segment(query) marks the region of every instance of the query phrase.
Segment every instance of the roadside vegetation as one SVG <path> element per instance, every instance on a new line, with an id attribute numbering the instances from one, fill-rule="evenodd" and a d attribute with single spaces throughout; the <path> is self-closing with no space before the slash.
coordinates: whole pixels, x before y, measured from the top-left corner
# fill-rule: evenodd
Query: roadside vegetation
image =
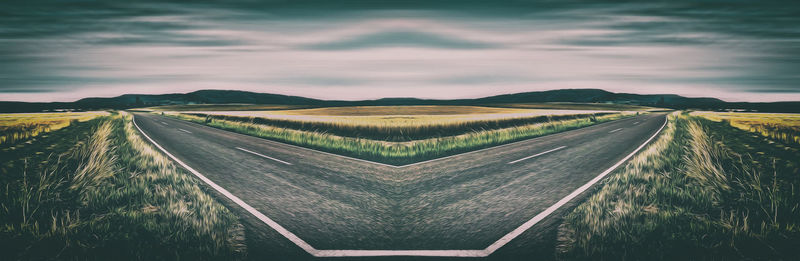
<path id="1" fill-rule="evenodd" d="M 141 108 L 136 110 L 149 111 L 247 111 L 270 110 L 287 110 L 296 109 L 313 108 L 313 106 L 303 105 L 271 105 L 249 104 L 184 104 L 182 105 L 167 105 L 143 108 Z"/>
<path id="2" fill-rule="evenodd" d="M 668 126 L 658 139 L 621 169 L 607 179 L 599 190 L 567 215 L 559 231 L 557 257 L 564 260 L 765 260 L 793 260 L 800 254 L 797 244 L 800 240 L 800 164 L 800 154 L 794 145 L 756 135 L 730 126 L 728 122 L 717 122 L 684 114 L 671 116 Z"/>
<path id="3" fill-rule="evenodd" d="M 663 110 L 665 109 L 644 106 L 624 104 L 598 103 L 583 103 L 561 102 L 546 102 L 544 103 L 521 103 L 499 104 L 488 104 L 487 106 L 495 107 L 512 108 L 539 109 L 568 110 L 596 110 L 619 111 L 652 111 Z"/>
<path id="4" fill-rule="evenodd" d="M 572 111 L 536 111 L 535 113 L 501 114 L 480 114 L 469 117 L 448 115 L 444 116 L 417 116 L 407 115 L 372 117 L 368 116 L 348 117 L 294 117 L 290 118 L 223 115 L 207 113 L 185 113 L 188 115 L 206 118 L 208 120 L 218 120 L 250 123 L 297 130 L 324 133 L 346 137 L 362 138 L 374 140 L 399 142 L 451 136 L 481 131 L 515 127 L 557 121 L 606 116 L 615 113 L 607 112 L 600 112 L 594 113 L 588 112 L 576 113 Z"/>
<path id="5" fill-rule="evenodd" d="M 143 140 L 133 128 L 129 116 L 114 114 L 71 125 L 51 133 L 23 146 L 3 146 L 0 157 L 4 159 L 0 168 L 0 187 L 4 188 L 0 205 L 0 249 L 5 260 L 174 260 L 241 259 L 245 254 L 243 229 L 234 215 L 202 189 L 192 177 L 177 167 Z"/>
<path id="6" fill-rule="evenodd" d="M 549 118 L 537 122 L 504 128 L 474 130 L 458 135 L 399 142 L 335 135 L 329 132 L 301 130 L 274 126 L 253 121 L 236 121 L 223 118 L 205 117 L 188 114 L 166 114 L 180 119 L 198 123 L 222 129 L 292 144 L 338 154 L 385 163 L 399 165 L 407 164 L 465 152 L 526 139 L 569 130 L 627 117 L 633 114 L 616 113 L 598 115 L 592 114 L 574 115 L 556 120 Z"/>
<path id="7" fill-rule="evenodd" d="M 108 112 L 71 112 L 69 113 L 22 113 L 0 114 L 0 145 L 5 144 L 12 144 L 20 141 L 27 140 L 38 135 L 66 127 L 75 122 L 83 122 L 99 116 L 108 115 Z"/>

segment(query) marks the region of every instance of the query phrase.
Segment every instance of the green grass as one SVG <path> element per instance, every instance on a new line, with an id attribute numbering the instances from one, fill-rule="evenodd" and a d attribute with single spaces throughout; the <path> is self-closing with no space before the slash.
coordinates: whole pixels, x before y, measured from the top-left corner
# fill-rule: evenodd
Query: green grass
<path id="1" fill-rule="evenodd" d="M 309 121 L 256 117 L 216 115 L 201 113 L 185 113 L 188 115 L 206 118 L 206 120 L 217 120 L 250 123 L 297 130 L 315 132 L 323 132 L 338 136 L 397 142 L 452 136 L 481 131 L 524 126 L 534 124 L 585 118 L 599 117 L 614 114 L 612 113 L 600 112 L 598 113 L 566 114 L 562 115 L 540 115 L 525 117 L 519 117 L 473 120 L 465 120 L 453 122 L 426 124 L 414 124 L 397 126 L 385 125 L 343 123 L 334 121 L 330 122 Z"/>
<path id="2" fill-rule="evenodd" d="M 794 259 L 800 252 L 796 245 L 800 240 L 800 196 L 797 191 L 800 180 L 798 168 L 800 153 L 786 145 L 767 142 L 764 138 L 732 127 L 725 123 L 719 123 L 695 117 L 672 117 L 668 126 L 659 139 L 605 181 L 601 189 L 567 216 L 559 231 L 558 255 L 560 259 L 623 260 L 687 260 Z"/>
<path id="3" fill-rule="evenodd" d="M 246 122 L 225 120 L 181 114 L 170 116 L 185 120 L 235 132 L 339 154 L 389 164 L 402 165 L 442 157 L 545 135 L 579 128 L 626 117 L 629 115 L 614 114 L 581 118 L 576 118 L 490 130 L 475 131 L 460 135 L 420 140 L 408 142 L 390 142 L 359 138 L 337 136 L 329 133 L 305 131 Z"/>
<path id="4" fill-rule="evenodd" d="M 651 107 L 634 105 L 622 104 L 598 103 L 582 103 L 560 102 L 548 102 L 546 103 L 523 103 L 501 104 L 489 104 L 485 106 L 508 108 L 542 109 L 571 110 L 601 110 L 624 111 L 638 111 L 661 110 L 663 109 Z"/>
<path id="5" fill-rule="evenodd" d="M 239 259 L 244 256 L 243 229 L 234 215 L 200 188 L 192 177 L 174 165 L 140 138 L 133 128 L 129 117 L 115 116 L 99 118 L 49 133 L 33 142 L 3 149 L 0 183 L 4 189 L 0 203 L 0 247 L 4 260 L 68 259 L 77 260 L 176 260 Z"/>
<path id="6" fill-rule="evenodd" d="M 144 110 L 161 111 L 243 111 L 266 110 L 281 110 L 298 109 L 313 108 L 316 106 L 304 105 L 270 105 L 248 104 L 188 104 L 184 105 L 167 105 L 143 108 Z"/>

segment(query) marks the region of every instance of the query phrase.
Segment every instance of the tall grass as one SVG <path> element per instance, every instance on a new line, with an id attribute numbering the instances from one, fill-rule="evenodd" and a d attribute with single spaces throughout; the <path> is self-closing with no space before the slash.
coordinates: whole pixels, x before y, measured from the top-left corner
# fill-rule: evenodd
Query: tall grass
<path id="1" fill-rule="evenodd" d="M 191 177 L 179 169 L 140 138 L 133 129 L 129 118 L 118 116 L 102 118 L 54 132 L 53 137 L 39 140 L 38 148 L 29 147 L 30 151 L 43 149 L 52 142 L 78 141 L 65 151 L 47 156 L 33 153 L 19 154 L 23 159 L 9 159 L 23 164 L 7 163 L 1 180 L 5 189 L 0 206 L 0 246 L 5 260 L 70 259 L 81 260 L 172 260 L 235 259 L 243 257 L 243 232 L 235 216 L 203 191 Z M 82 136 L 78 129 L 88 129 L 89 136 Z"/>
<path id="2" fill-rule="evenodd" d="M 514 127 L 557 121 L 606 116 L 614 113 L 600 112 L 598 113 L 564 114 L 560 115 L 536 115 L 524 117 L 509 117 L 473 120 L 438 121 L 404 124 L 395 124 L 391 121 L 383 121 L 376 123 L 359 120 L 314 121 L 246 116 L 218 115 L 202 113 L 185 113 L 188 115 L 206 118 L 206 121 L 217 120 L 236 122 L 242 122 L 305 131 L 329 133 L 333 135 L 387 141 L 408 141 L 451 136 L 474 132 Z M 385 117 L 377 119 L 382 121 Z"/>
<path id="3" fill-rule="evenodd" d="M 668 126 L 659 139 L 629 162 L 626 167 L 608 178 L 601 189 L 566 217 L 559 231 L 558 257 L 562 259 L 622 260 L 720 260 L 743 259 L 790 259 L 800 253 L 796 246 L 800 239 L 800 198 L 795 190 L 800 181 L 796 168 L 791 169 L 796 158 L 782 160 L 769 155 L 756 158 L 747 154 L 740 154 L 729 148 L 747 142 L 764 149 L 756 140 L 742 138 L 741 132 L 725 125 L 695 118 L 672 116 Z M 775 162 L 788 163 L 782 167 Z"/>
<path id="4" fill-rule="evenodd" d="M 329 133 L 314 132 L 283 128 L 248 122 L 233 121 L 182 114 L 170 115 L 181 119 L 236 132 L 297 145 L 334 153 L 390 164 L 401 165 L 455 154 L 554 133 L 578 128 L 629 116 L 622 114 L 613 114 L 582 118 L 574 118 L 500 129 L 476 131 L 460 135 L 405 142 L 391 142 L 359 138 L 337 136 Z"/>

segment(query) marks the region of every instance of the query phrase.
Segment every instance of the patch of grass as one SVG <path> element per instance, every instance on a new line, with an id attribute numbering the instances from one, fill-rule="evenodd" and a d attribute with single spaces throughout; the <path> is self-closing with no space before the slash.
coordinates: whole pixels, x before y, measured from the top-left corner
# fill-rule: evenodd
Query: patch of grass
<path id="1" fill-rule="evenodd" d="M 492 104 L 486 105 L 493 107 L 514 108 L 537 109 L 573 110 L 598 110 L 621 111 L 642 111 L 663 110 L 663 109 L 651 107 L 634 105 L 622 104 L 596 103 L 581 103 L 559 102 L 550 102 L 546 103 L 527 103 L 505 104 Z"/>
<path id="2" fill-rule="evenodd" d="M 778 113 L 733 113 L 711 112 L 693 112 L 692 115 L 701 116 L 708 119 L 716 121 L 725 121 L 730 123 L 730 125 L 741 129 L 753 132 L 758 133 L 775 141 L 796 145 L 800 145 L 800 114 Z"/>
<path id="3" fill-rule="evenodd" d="M 537 112 L 533 113 L 515 114 L 480 114 L 469 117 L 433 117 L 428 115 L 420 117 L 335 117 L 313 118 L 303 117 L 283 118 L 269 117 L 237 116 L 200 113 L 185 113 L 188 115 L 206 118 L 208 120 L 219 120 L 250 123 L 297 130 L 315 132 L 322 132 L 339 136 L 398 142 L 452 136 L 481 131 L 515 127 L 548 122 L 606 116 L 614 113 L 604 112 L 593 113 L 589 112 L 577 113 L 572 111 L 562 112 Z"/>
<path id="4" fill-rule="evenodd" d="M 3 151 L 0 155 L 4 159 L 0 184 L 4 189 L 0 206 L 0 247 L 6 260 L 72 259 L 77 260 L 169 260 L 239 259 L 244 256 L 243 231 L 236 217 L 199 187 L 192 177 L 177 167 L 140 138 L 133 128 L 129 117 L 117 116 L 103 117 L 56 131 L 26 147 L 13 151 Z"/>
<path id="5" fill-rule="evenodd" d="M 183 105 L 167 105 L 143 108 L 138 110 L 161 111 L 250 111 L 273 110 L 282 110 L 299 109 L 312 108 L 315 106 L 305 105 L 271 105 L 249 104 L 187 104 Z"/>
<path id="6" fill-rule="evenodd" d="M 613 114 L 580 118 L 575 118 L 531 124 L 500 129 L 476 131 L 460 135 L 403 142 L 391 142 L 359 138 L 338 136 L 328 133 L 305 131 L 278 127 L 248 122 L 235 121 L 182 114 L 170 115 L 183 120 L 190 121 L 222 129 L 334 153 L 368 160 L 397 165 L 402 165 L 446 156 L 526 139 L 583 127 L 631 116 L 626 114 Z"/>
<path id="7" fill-rule="evenodd" d="M 20 141 L 26 140 L 44 133 L 63 128 L 68 126 L 73 122 L 83 122 L 99 116 L 108 115 L 108 112 L 70 112 L 68 113 L 20 113 L 0 114 L 0 145 L 14 144 Z"/>
<path id="8" fill-rule="evenodd" d="M 600 190 L 566 217 L 560 228 L 558 254 L 560 259 L 622 260 L 671 260 L 792 259 L 799 254 L 796 244 L 800 241 L 800 199 L 796 191 L 800 181 L 797 160 L 800 154 L 782 149 L 728 125 L 685 115 L 671 117 L 669 124 L 661 136 L 644 151 L 632 159 L 625 167 L 609 177 Z"/>

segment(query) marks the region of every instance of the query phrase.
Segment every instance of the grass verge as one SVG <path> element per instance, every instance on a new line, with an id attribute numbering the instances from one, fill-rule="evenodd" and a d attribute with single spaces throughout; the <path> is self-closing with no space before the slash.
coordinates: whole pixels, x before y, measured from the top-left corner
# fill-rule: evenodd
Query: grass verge
<path id="1" fill-rule="evenodd" d="M 5 260 L 70 259 L 75 260 L 178 260 L 238 259 L 244 256 L 243 230 L 235 216 L 201 189 L 193 179 L 142 140 L 134 130 L 129 116 L 103 117 L 55 131 L 31 144 L 15 151 L 3 151 L 1 155 L 4 159 L 0 184 L 5 189 L 0 204 L 0 246 Z M 44 151 L 55 152 L 48 155 Z"/>
<path id="2" fill-rule="evenodd" d="M 782 149 L 727 124 L 683 115 L 672 116 L 668 126 L 659 139 L 605 181 L 601 189 L 567 215 L 559 231 L 558 257 L 562 259 L 621 260 L 674 260 L 791 259 L 799 254 L 796 245 L 800 240 L 800 200 L 796 191 L 800 179 L 796 152 Z"/>
<path id="3" fill-rule="evenodd" d="M 444 137 L 404 142 L 391 142 L 368 139 L 338 136 L 333 134 L 298 130 L 248 122 L 235 121 L 182 114 L 169 115 L 169 116 L 226 130 L 296 145 L 347 156 L 396 165 L 402 165 L 456 154 L 550 134 L 575 129 L 631 116 L 624 114 L 612 114 L 570 119 L 518 126 L 500 129 L 477 131 L 455 136 Z"/>

